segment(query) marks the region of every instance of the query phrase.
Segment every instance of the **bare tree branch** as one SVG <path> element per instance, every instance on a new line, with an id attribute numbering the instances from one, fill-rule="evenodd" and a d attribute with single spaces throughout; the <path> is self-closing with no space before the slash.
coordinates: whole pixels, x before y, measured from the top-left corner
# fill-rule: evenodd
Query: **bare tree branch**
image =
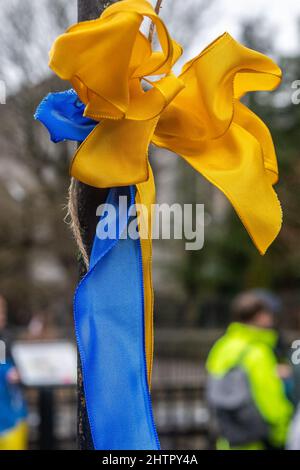
<path id="1" fill-rule="evenodd" d="M 148 38 L 150 43 L 152 43 L 154 32 L 155 26 L 153 22 L 151 22 Z M 157 0 L 157 2 L 155 8 L 155 12 L 159 15 L 160 10 L 162 6 L 162 1 L 164 0 Z"/>

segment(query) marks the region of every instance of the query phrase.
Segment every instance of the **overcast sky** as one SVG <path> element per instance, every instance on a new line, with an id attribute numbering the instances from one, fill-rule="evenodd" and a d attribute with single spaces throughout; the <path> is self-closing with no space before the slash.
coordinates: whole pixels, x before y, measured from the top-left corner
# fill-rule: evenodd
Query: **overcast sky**
<path id="1" fill-rule="evenodd" d="M 274 32 L 273 38 L 277 49 L 283 52 L 293 52 L 300 51 L 300 43 L 297 37 L 297 23 L 300 16 L 300 0 L 217 0 L 216 4 L 213 8 L 215 14 L 207 35 L 212 38 L 226 30 L 230 32 L 235 36 L 239 36 L 241 20 L 255 18 L 253 19 L 264 17 Z M 166 2 L 171 0 L 165 0 Z"/>
<path id="2" fill-rule="evenodd" d="M 300 40 L 297 36 L 297 27 L 300 17 L 300 0 L 211 0 L 212 6 L 201 16 L 201 7 L 203 0 L 163 0 L 162 16 L 165 20 L 172 36 L 180 42 L 185 42 L 185 54 L 175 68 L 176 73 L 180 70 L 182 63 L 198 53 L 213 40 L 226 30 L 237 39 L 240 39 L 241 25 L 245 20 L 256 19 L 265 19 L 267 33 L 270 37 L 275 51 L 286 54 L 300 53 Z M 32 76 L 34 84 L 49 72 L 47 65 L 48 59 L 48 52 L 54 39 L 68 24 L 61 26 L 61 30 L 53 25 L 47 10 L 47 0 L 0 0 L 0 22 L 2 19 L 3 33 L 7 37 L 9 27 L 2 17 L 2 13 L 8 8 L 13 12 L 18 12 L 18 2 L 29 2 L 36 14 L 32 17 L 31 34 L 28 38 L 28 44 L 24 43 L 23 50 L 29 52 L 30 57 L 34 57 L 34 47 L 35 39 L 39 40 L 40 54 L 38 60 L 40 72 Z M 18 68 L 18 64 L 11 61 L 7 65 L 5 76 L 1 76 L 7 83 L 8 91 L 12 92 L 18 88 L 22 81 L 22 74 Z M 69 19 L 70 23 L 76 22 L 77 0 L 65 0 L 69 8 Z M 2 47 L 2 62 L 5 62 L 5 52 Z M 193 11 L 193 16 L 187 21 L 189 11 Z M 151 0 L 154 6 L 157 0 Z"/>
<path id="3" fill-rule="evenodd" d="M 196 38 L 192 53 L 197 49 L 204 47 L 216 37 L 226 31 L 238 39 L 241 31 L 241 25 L 243 21 L 252 19 L 265 18 L 268 26 L 273 33 L 274 48 L 279 52 L 296 54 L 297 50 L 300 52 L 300 43 L 297 34 L 297 24 L 300 17 L 300 0 L 215 0 L 212 5 L 207 14 L 207 24 L 202 34 L 200 30 Z M 163 0 L 163 16 L 165 16 L 169 8 L 173 8 L 173 16 L 181 3 L 187 4 L 189 0 Z M 190 0 L 196 5 L 201 3 L 200 0 Z M 150 0 L 154 6 L 157 0 Z M 176 31 L 172 32 L 176 37 Z"/>

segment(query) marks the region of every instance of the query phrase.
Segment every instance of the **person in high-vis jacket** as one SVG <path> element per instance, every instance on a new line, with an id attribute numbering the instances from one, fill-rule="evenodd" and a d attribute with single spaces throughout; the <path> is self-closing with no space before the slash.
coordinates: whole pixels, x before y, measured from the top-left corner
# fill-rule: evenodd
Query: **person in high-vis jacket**
<path id="1" fill-rule="evenodd" d="M 278 340 L 278 334 L 274 328 L 275 324 L 275 314 L 274 297 L 263 292 L 249 291 L 238 296 L 234 301 L 232 307 L 233 322 L 229 326 L 225 334 L 215 344 L 209 354 L 206 365 L 208 373 L 207 400 L 211 410 L 212 420 L 217 438 L 216 449 L 251 449 L 255 450 L 282 449 L 285 445 L 293 412 L 293 405 L 287 397 L 283 381 L 280 375 L 277 358 L 275 352 Z"/>

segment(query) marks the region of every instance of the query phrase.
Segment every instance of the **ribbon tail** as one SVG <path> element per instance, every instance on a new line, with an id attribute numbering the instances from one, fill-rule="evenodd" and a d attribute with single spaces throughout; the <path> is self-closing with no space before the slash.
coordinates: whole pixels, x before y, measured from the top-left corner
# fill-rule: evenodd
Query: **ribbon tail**
<path id="1" fill-rule="evenodd" d="M 88 415 L 95 449 L 100 450 L 159 450 L 159 443 L 153 419 L 147 376 L 145 349 L 143 274 L 140 238 L 136 239 L 122 236 L 129 223 L 128 212 L 120 216 L 119 196 L 130 196 L 130 205 L 134 203 L 135 191 L 134 187 L 111 189 L 108 202 L 115 207 L 115 216 L 119 229 L 116 239 L 105 240 L 95 237 L 89 271 L 80 284 L 75 295 L 74 307 L 76 335 L 82 364 L 84 388 Z"/>
<path id="2" fill-rule="evenodd" d="M 155 202 L 155 184 L 152 170 L 149 163 L 149 179 L 144 183 L 137 184 L 136 202 L 139 218 L 139 229 L 141 245 L 143 270 L 144 288 L 145 329 L 145 340 L 148 380 L 149 386 L 151 387 L 154 342 L 153 329 L 153 311 L 154 297 L 152 279 L 152 219 L 153 205 Z"/>
<path id="3" fill-rule="evenodd" d="M 232 204 L 254 243 L 261 254 L 265 254 L 267 249 L 279 233 L 282 222 L 282 212 L 278 198 L 272 186 L 272 181 L 266 168 L 267 162 L 272 161 L 272 157 L 268 158 L 263 156 L 263 147 L 253 134 L 234 122 L 229 130 L 221 139 L 212 140 L 204 144 L 198 156 L 182 156 L 200 173 L 214 185 L 223 192 Z"/>

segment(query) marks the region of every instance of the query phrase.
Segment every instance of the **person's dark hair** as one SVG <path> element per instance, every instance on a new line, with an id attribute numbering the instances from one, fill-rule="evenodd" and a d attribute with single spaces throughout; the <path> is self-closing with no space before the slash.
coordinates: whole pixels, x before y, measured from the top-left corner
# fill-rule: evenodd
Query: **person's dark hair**
<path id="1" fill-rule="evenodd" d="M 231 315 L 233 321 L 242 322 L 246 323 L 251 321 L 257 314 L 263 311 L 268 311 L 271 315 L 275 313 L 271 307 L 270 302 L 263 296 L 259 295 L 254 291 L 250 291 L 239 294 L 234 300 L 231 305 Z"/>

